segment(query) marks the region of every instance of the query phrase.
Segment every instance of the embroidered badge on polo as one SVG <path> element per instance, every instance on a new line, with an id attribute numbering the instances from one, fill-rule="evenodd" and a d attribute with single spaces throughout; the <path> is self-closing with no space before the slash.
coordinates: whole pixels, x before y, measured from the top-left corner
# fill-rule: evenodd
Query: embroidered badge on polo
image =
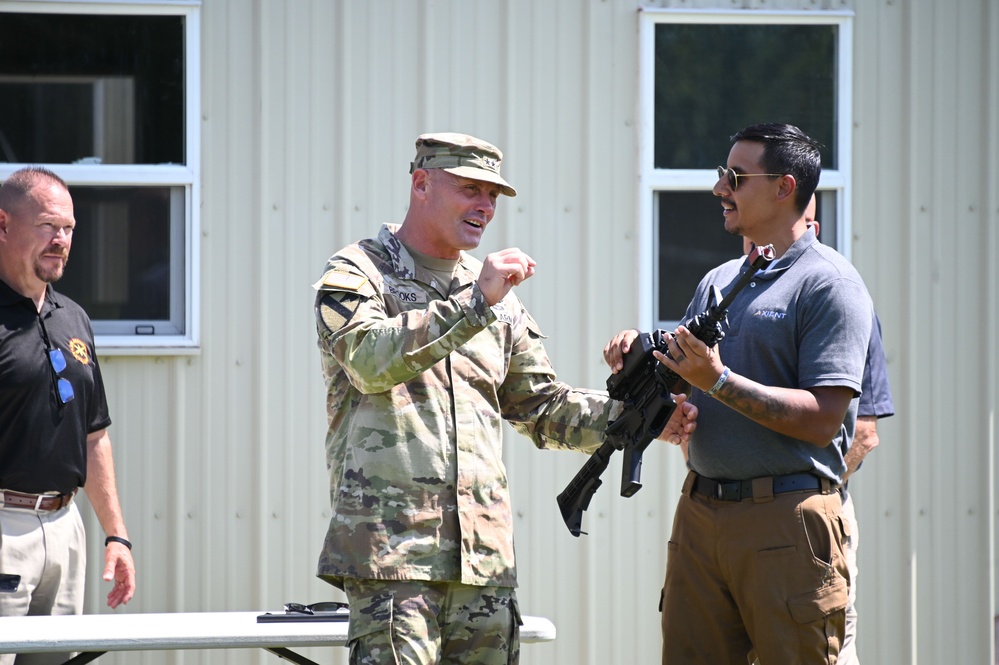
<path id="1" fill-rule="evenodd" d="M 73 337 L 68 344 L 69 349 L 74 358 L 83 365 L 88 365 L 90 360 L 88 348 L 82 340 Z"/>

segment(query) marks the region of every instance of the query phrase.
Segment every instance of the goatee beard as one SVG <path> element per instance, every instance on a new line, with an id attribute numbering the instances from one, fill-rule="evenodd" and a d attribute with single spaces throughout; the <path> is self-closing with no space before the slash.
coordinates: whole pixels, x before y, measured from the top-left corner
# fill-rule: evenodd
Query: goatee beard
<path id="1" fill-rule="evenodd" d="M 36 265 L 35 273 L 37 277 L 44 282 L 51 284 L 59 280 L 63 275 L 65 267 L 68 263 L 68 259 L 63 258 L 62 263 L 56 268 L 44 268 L 40 265 Z"/>

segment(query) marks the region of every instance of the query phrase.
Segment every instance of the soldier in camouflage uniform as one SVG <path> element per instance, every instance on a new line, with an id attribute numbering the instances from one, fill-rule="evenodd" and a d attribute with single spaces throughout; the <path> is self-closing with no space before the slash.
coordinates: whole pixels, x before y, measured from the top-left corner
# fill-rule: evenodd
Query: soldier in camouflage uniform
<path id="1" fill-rule="evenodd" d="M 540 329 L 511 289 L 535 273 L 535 261 L 515 247 L 491 254 L 481 263 L 461 250 L 475 249 L 494 214 L 498 196 L 517 193 L 500 175 L 501 151 L 467 134 L 421 134 L 411 172 L 410 206 L 402 226 L 384 225 L 378 236 L 348 246 L 331 256 L 317 287 L 316 314 L 329 421 L 326 448 L 332 517 L 318 566 L 318 576 L 344 590 L 350 604 L 350 663 L 517 663 L 519 651 L 519 624 L 511 506 L 502 454 L 501 424 L 504 419 L 541 448 L 570 448 L 590 453 L 602 443 L 602 432 L 621 407 L 603 392 L 575 389 L 558 381 L 544 348 Z M 685 437 L 695 415 L 688 406 L 678 410 L 661 438 Z"/>

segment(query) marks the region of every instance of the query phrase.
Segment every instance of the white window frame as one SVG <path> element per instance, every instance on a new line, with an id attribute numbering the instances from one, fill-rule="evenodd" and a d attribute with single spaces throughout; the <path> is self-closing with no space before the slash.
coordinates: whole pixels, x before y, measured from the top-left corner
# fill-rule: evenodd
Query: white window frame
<path id="1" fill-rule="evenodd" d="M 645 8 L 640 12 L 639 155 L 639 286 L 637 294 L 640 329 L 674 328 L 678 321 L 658 321 L 656 310 L 659 268 L 656 258 L 658 245 L 656 193 L 662 191 L 710 191 L 717 181 L 716 169 L 657 169 L 654 164 L 655 108 L 655 31 L 657 25 L 665 23 L 770 25 L 834 25 L 838 27 L 837 62 L 836 154 L 838 169 L 822 169 L 819 191 L 833 193 L 836 198 L 836 247 L 850 260 L 852 145 L 852 99 L 853 11 L 814 11 L 808 12 L 740 10 L 682 10 Z"/>
<path id="2" fill-rule="evenodd" d="M 171 224 L 171 237 L 184 228 L 183 309 L 184 332 L 174 335 L 105 334 L 95 331 L 95 343 L 100 353 L 110 355 L 181 355 L 198 353 L 200 342 L 200 243 L 201 125 L 200 0 L 113 0 L 102 2 L 86 2 L 79 0 L 0 0 L 0 12 L 47 13 L 93 15 L 151 15 L 184 16 L 185 100 L 184 123 L 185 144 L 184 148 L 185 164 L 150 165 L 86 164 L 37 164 L 58 173 L 70 186 L 160 186 L 184 189 L 183 219 Z M 0 180 L 26 164 L 0 164 Z"/>

